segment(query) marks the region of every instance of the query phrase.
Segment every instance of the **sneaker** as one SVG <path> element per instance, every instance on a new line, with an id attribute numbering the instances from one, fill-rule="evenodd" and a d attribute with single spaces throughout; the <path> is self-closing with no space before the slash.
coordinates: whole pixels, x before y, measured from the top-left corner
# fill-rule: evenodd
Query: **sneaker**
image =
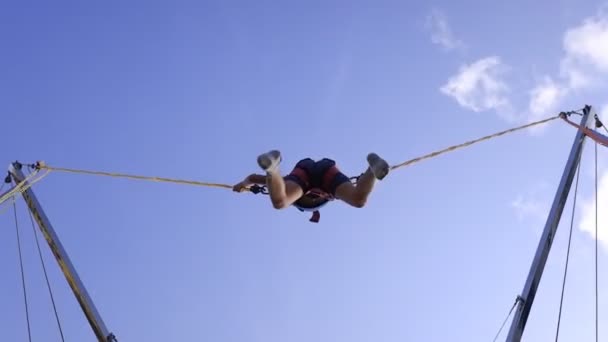
<path id="1" fill-rule="evenodd" d="M 389 172 L 389 166 L 387 162 L 376 154 L 375 153 L 371 153 L 367 155 L 367 159 L 370 169 L 374 175 L 378 180 L 382 180 Z"/>
<path id="2" fill-rule="evenodd" d="M 266 153 L 260 155 L 257 159 L 258 164 L 264 171 L 268 172 L 272 172 L 276 170 L 282 159 L 281 156 L 280 151 L 276 150 L 273 150 Z"/>

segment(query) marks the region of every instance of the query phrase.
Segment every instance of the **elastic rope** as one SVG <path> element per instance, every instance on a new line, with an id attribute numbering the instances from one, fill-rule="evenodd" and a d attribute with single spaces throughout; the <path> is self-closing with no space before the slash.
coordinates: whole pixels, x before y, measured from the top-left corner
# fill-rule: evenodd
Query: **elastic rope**
<path id="1" fill-rule="evenodd" d="M 29 313 L 27 297 L 27 292 L 26 288 L 24 271 L 22 255 L 20 238 L 18 222 L 16 204 L 14 200 L 13 202 L 14 216 L 15 222 L 19 259 L 21 274 L 22 285 L 24 300 L 24 302 L 26 317 L 27 326 L 29 341 L 32 342 L 31 331 Z"/>
<path id="2" fill-rule="evenodd" d="M 519 296 L 515 301 L 510 310 L 509 311 L 508 315 L 507 315 L 497 333 L 494 338 L 493 342 L 496 342 L 499 336 L 507 322 L 517 304 L 520 299 Z"/>
<path id="3" fill-rule="evenodd" d="M 558 342 L 559 333 L 561 322 L 562 313 L 566 282 L 568 269 L 571 246 L 572 237 L 576 207 L 577 197 L 579 182 L 581 164 L 579 159 L 577 170 L 577 174 L 573 201 L 572 210 L 571 222 L 569 235 L 566 258 L 565 267 L 562 286 L 560 303 L 558 317 L 555 341 Z"/>
<path id="4" fill-rule="evenodd" d="M 39 169 L 45 169 L 51 171 L 56 171 L 68 173 L 82 174 L 131 179 L 182 184 L 198 186 L 213 187 L 218 188 L 231 189 L 234 187 L 228 184 L 214 183 L 180 179 L 152 176 L 148 176 L 120 173 L 101 171 L 79 169 L 50 166 L 40 162 L 35 166 Z M 480 138 L 456 145 L 419 157 L 410 160 L 397 165 L 391 166 L 391 169 L 395 169 L 422 161 L 423 160 L 432 158 L 442 154 L 462 148 L 479 142 L 497 137 L 520 130 L 545 123 L 558 118 L 559 117 L 551 117 L 546 119 L 541 120 L 517 127 L 513 128 Z M 245 191 L 253 192 L 256 190 L 248 187 Z"/>
<path id="5" fill-rule="evenodd" d="M 3 190 L 7 183 L 5 183 L 3 182 L 0 186 L 0 194 L 1 194 Z M 3 213 L 5 209 L 1 209 L 1 208 L 4 203 L 0 203 L 0 214 L 2 214 Z"/>
<path id="6" fill-rule="evenodd" d="M 32 229 L 35 239 L 38 251 L 39 256 L 43 270 L 47 286 L 52 304 L 56 320 L 61 337 L 61 341 L 65 341 L 63 332 L 61 324 L 55 302 L 53 293 L 48 276 L 46 268 L 42 254 L 38 236 L 33 217 L 32 213 L 28 210 L 29 215 L 32 227 Z"/>
<path id="7" fill-rule="evenodd" d="M 69 173 L 93 175 L 111 177 L 151 181 L 158 182 L 164 182 L 200 186 L 221 188 L 232 189 L 232 185 L 216 183 L 211 183 L 198 181 L 178 179 L 168 178 L 164 177 L 146 176 L 129 174 L 87 170 L 58 167 L 43 165 L 39 169 L 46 169 L 50 171 L 56 171 Z"/>
<path id="8" fill-rule="evenodd" d="M 0 205 L 2 204 L 17 193 L 21 194 L 30 188 L 36 183 L 43 179 L 43 178 L 47 176 L 50 171 L 47 171 L 35 179 L 31 180 L 34 176 L 38 175 L 38 172 L 34 172 L 25 177 L 23 181 L 15 185 L 11 190 L 0 197 Z"/>
<path id="9" fill-rule="evenodd" d="M 5 203 L 0 204 L 0 215 L 7 211 L 11 207 L 6 203 L 10 201 L 3 202 Z M 12 199 L 11 203 L 15 202 L 15 200 L 14 198 L 10 198 Z"/>
<path id="10" fill-rule="evenodd" d="M 445 153 L 454 151 L 458 149 L 466 147 L 482 141 L 488 140 L 510 133 L 534 126 L 542 124 L 559 118 L 559 116 L 552 117 L 541 120 L 517 127 L 506 130 L 489 135 L 473 140 L 460 144 L 451 146 L 447 148 L 430 153 L 426 155 L 411 159 L 402 163 L 392 166 L 391 165 L 391 170 L 410 165 L 438 156 Z"/>
<path id="11" fill-rule="evenodd" d="M 599 317 L 598 300 L 599 295 L 598 282 L 598 226 L 598 183 L 597 148 L 597 143 L 595 143 L 595 332 L 596 342 L 598 342 L 599 334 L 599 330 L 598 321 Z"/>

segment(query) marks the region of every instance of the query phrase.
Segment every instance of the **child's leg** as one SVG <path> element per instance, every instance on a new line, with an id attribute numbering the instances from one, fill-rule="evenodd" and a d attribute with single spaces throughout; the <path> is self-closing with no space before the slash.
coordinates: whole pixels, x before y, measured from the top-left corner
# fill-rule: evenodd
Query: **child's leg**
<path id="1" fill-rule="evenodd" d="M 299 184 L 290 180 L 286 180 L 277 172 L 268 172 L 267 183 L 270 197 L 274 208 L 278 209 L 282 209 L 290 206 L 301 197 L 303 196 L 303 191 Z"/>
<path id="2" fill-rule="evenodd" d="M 368 160 L 369 166 L 365 172 L 358 179 L 356 186 L 349 182 L 345 182 L 337 187 L 335 195 L 338 199 L 342 200 L 354 207 L 361 208 L 365 205 L 377 179 L 383 179 L 388 172 L 389 168 L 386 162 L 375 154 L 368 154 Z"/>
<path id="3" fill-rule="evenodd" d="M 365 206 L 369 195 L 373 189 L 376 179 L 369 167 L 364 174 L 358 179 L 356 186 L 350 182 L 346 182 L 340 185 L 336 188 L 335 197 L 356 208 L 361 208 Z"/>
<path id="4" fill-rule="evenodd" d="M 281 158 L 279 151 L 270 151 L 270 152 L 263 154 L 258 157 L 258 165 L 267 172 L 267 184 L 270 198 L 274 208 L 281 209 L 288 207 L 296 201 L 303 195 L 303 191 L 300 185 L 294 181 L 290 180 L 285 180 L 281 175 L 279 169 Z"/>

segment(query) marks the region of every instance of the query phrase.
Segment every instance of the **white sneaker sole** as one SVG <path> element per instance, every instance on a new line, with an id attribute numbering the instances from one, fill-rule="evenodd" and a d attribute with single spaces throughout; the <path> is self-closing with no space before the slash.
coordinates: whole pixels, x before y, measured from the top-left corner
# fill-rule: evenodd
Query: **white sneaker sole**
<path id="1" fill-rule="evenodd" d="M 271 154 L 274 151 L 270 151 L 272 152 L 265 153 L 259 156 L 258 155 L 257 162 L 258 164 L 263 170 L 268 171 L 276 167 L 280 162 L 281 158 L 279 153 L 277 153 L 279 157 L 275 159 Z"/>
<path id="2" fill-rule="evenodd" d="M 374 154 L 370 154 L 370 156 L 368 156 L 368 162 L 371 170 L 374 175 L 378 180 L 382 180 L 383 179 L 388 175 L 389 171 L 390 168 L 388 164 L 385 160 Z"/>

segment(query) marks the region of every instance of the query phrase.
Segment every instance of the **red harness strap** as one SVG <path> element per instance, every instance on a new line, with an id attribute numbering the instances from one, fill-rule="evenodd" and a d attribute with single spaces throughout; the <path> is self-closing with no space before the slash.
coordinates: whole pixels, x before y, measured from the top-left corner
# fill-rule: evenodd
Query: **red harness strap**
<path id="1" fill-rule="evenodd" d="M 322 185 L 322 190 L 326 193 L 328 197 L 333 198 L 333 196 L 329 191 L 330 188 L 331 190 L 331 184 L 335 177 L 339 172 L 338 168 L 335 165 L 333 166 L 327 170 L 323 176 Z"/>
<path id="2" fill-rule="evenodd" d="M 311 195 L 331 201 L 335 198 L 329 191 L 332 182 L 339 171 L 336 166 L 331 166 L 324 174 L 321 181 L 320 188 L 313 188 L 307 191 L 304 195 Z M 307 188 L 311 186 L 310 179 L 305 169 L 297 167 L 292 170 L 292 174 L 296 176 L 304 182 Z M 318 223 L 320 219 L 320 210 L 314 210 L 309 221 L 311 222 Z"/>
<path id="3" fill-rule="evenodd" d="M 309 221 L 314 223 L 318 223 L 320 219 L 320 213 L 317 209 L 316 211 L 314 211 Z"/>
<path id="4" fill-rule="evenodd" d="M 327 201 L 329 201 L 333 200 L 333 197 L 328 193 L 318 188 L 313 188 L 308 191 L 305 195 L 308 196 L 312 195 L 318 198 L 321 198 Z M 311 222 L 318 223 L 320 219 L 320 212 L 317 208 L 317 210 L 314 210 L 312 215 L 309 221 Z"/>
<path id="5" fill-rule="evenodd" d="M 304 169 L 297 167 L 292 170 L 291 174 L 297 177 L 305 183 L 305 187 L 308 188 L 310 185 L 310 180 L 308 174 Z"/>

